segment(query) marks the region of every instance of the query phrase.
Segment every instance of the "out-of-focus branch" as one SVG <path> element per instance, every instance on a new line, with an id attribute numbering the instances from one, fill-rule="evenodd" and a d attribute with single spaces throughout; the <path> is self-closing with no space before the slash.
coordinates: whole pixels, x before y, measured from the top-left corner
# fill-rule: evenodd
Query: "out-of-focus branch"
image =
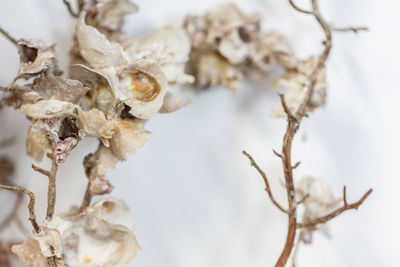
<path id="1" fill-rule="evenodd" d="M 369 31 L 369 28 L 364 26 L 356 27 L 346 27 L 342 28 L 334 27 L 333 26 L 331 27 L 333 31 L 340 32 L 349 32 L 358 33 L 362 31 Z"/>
<path id="2" fill-rule="evenodd" d="M 38 224 L 37 224 L 35 212 L 35 195 L 30 191 L 22 187 L 17 186 L 13 186 L 1 185 L 0 183 L 0 189 L 4 189 L 14 191 L 21 192 L 29 196 L 30 199 L 27 208 L 28 206 L 29 215 L 29 219 L 32 225 L 35 232 L 38 233 L 40 232 L 40 228 Z"/>
<path id="3" fill-rule="evenodd" d="M 276 200 L 273 195 L 270 187 L 268 179 L 265 173 L 257 164 L 250 154 L 245 151 L 242 151 L 243 154 L 250 160 L 251 166 L 253 166 L 259 173 L 262 177 L 264 181 L 266 186 L 266 190 L 270 199 L 275 206 L 280 210 L 285 213 L 288 213 L 288 211 L 281 206 Z"/>
<path id="4" fill-rule="evenodd" d="M 293 0 L 289 0 L 290 5 L 296 10 L 299 12 L 306 14 L 311 14 L 314 12 L 307 10 L 303 9 L 299 7 L 295 4 Z"/>
<path id="5" fill-rule="evenodd" d="M 343 191 L 343 206 L 333 211 L 326 215 L 312 220 L 307 222 L 298 224 L 297 227 L 300 228 L 309 228 L 315 226 L 319 224 L 325 223 L 332 219 L 336 217 L 345 211 L 353 209 L 358 209 L 373 191 L 372 189 L 369 189 L 357 202 L 350 204 L 347 203 L 346 188 L 346 186 L 344 186 Z"/>
<path id="6" fill-rule="evenodd" d="M 76 14 L 72 8 L 71 3 L 67 0 L 63 0 L 63 2 L 71 16 L 75 18 L 78 18 L 79 16 L 79 12 L 77 13 Z"/>
<path id="7" fill-rule="evenodd" d="M 15 45 L 17 45 L 18 41 L 13 37 L 5 30 L 1 27 L 0 28 L 0 33 L 7 39 L 12 43 Z"/>

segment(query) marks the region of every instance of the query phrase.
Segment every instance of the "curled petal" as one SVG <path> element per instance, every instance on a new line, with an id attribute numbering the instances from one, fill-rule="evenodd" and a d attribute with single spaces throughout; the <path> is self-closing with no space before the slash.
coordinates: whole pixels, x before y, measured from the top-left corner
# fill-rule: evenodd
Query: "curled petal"
<path id="1" fill-rule="evenodd" d="M 183 99 L 179 96 L 173 94 L 169 92 L 167 92 L 164 98 L 164 102 L 162 108 L 160 109 L 160 113 L 169 113 L 174 112 L 183 107 L 190 104 L 194 99 L 194 97 L 191 97 L 187 99 Z"/>
<path id="2" fill-rule="evenodd" d="M 20 66 L 19 73 L 16 79 L 18 79 L 26 76 L 35 75 L 48 70 L 51 69 L 57 72 L 58 70 L 56 60 L 56 56 L 54 52 L 54 47 L 46 47 L 43 41 L 39 40 L 25 40 L 21 39 L 17 44 L 18 50 L 20 57 Z"/>
<path id="3" fill-rule="evenodd" d="M 148 36 L 144 37 L 138 37 L 129 39 L 123 42 L 122 45 L 130 62 L 141 60 L 151 61 L 158 64 L 164 73 L 169 83 L 176 83 L 181 84 L 192 83 L 194 79 L 191 75 L 186 74 L 184 71 L 186 62 L 189 60 L 189 55 L 191 47 L 190 41 L 187 34 L 183 29 L 168 26 L 158 29 Z"/>
<path id="4" fill-rule="evenodd" d="M 103 68 L 125 64 L 125 60 L 123 56 L 123 51 L 120 45 L 116 43 L 112 43 L 101 33 L 95 28 L 86 24 L 85 21 L 86 12 L 82 12 L 78 22 L 76 32 L 76 36 L 79 46 L 79 50 L 82 57 L 92 66 L 96 68 Z"/>

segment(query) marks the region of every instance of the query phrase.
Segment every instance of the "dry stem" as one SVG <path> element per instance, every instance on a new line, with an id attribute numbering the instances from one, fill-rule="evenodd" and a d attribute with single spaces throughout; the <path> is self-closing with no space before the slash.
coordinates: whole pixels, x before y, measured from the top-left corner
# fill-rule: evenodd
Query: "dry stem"
<path id="1" fill-rule="evenodd" d="M 35 195 L 30 191 L 22 187 L 15 186 L 11 186 L 3 185 L 0 184 L 0 189 L 4 189 L 14 191 L 21 192 L 29 196 L 30 199 L 27 208 L 28 206 L 29 215 L 29 219 L 33 227 L 35 232 L 38 233 L 40 232 L 40 228 L 38 224 L 37 225 L 36 217 L 34 209 L 35 209 Z"/>
<path id="2" fill-rule="evenodd" d="M 33 170 L 34 170 L 48 177 L 49 181 L 48 186 L 48 199 L 47 208 L 46 219 L 50 221 L 51 220 L 53 216 L 55 211 L 56 195 L 56 177 L 58 169 L 58 165 L 55 158 L 53 154 L 49 154 L 47 155 L 52 161 L 52 165 L 50 171 L 45 170 L 33 164 L 32 165 Z"/>
<path id="3" fill-rule="evenodd" d="M 17 45 L 18 41 L 13 37 L 6 31 L 1 27 L 0 28 L 0 33 L 7 39 L 12 43 L 15 45 Z"/>
<path id="4" fill-rule="evenodd" d="M 359 33 L 361 31 L 368 31 L 369 29 L 370 28 L 363 26 L 359 26 L 361 27 L 347 27 L 343 28 L 331 27 L 333 31 L 342 32 L 348 32 Z"/>
<path id="5" fill-rule="evenodd" d="M 80 207 L 79 212 L 81 212 L 83 211 L 90 205 L 93 195 L 90 189 L 91 185 L 91 182 L 89 177 L 89 180 L 85 193 L 83 200 Z"/>
<path id="6" fill-rule="evenodd" d="M 348 204 L 347 201 L 346 190 L 346 186 L 344 186 L 343 191 L 343 206 L 333 211 L 326 215 L 312 220 L 307 222 L 298 224 L 297 227 L 300 228 L 307 228 L 315 226 L 315 225 L 325 223 L 330 220 L 334 218 L 342 213 L 347 210 L 353 209 L 357 210 L 359 206 L 363 204 L 363 203 L 367 198 L 373 191 L 374 190 L 370 189 L 356 202 L 352 204 Z"/>
<path id="7" fill-rule="evenodd" d="M 67 8 L 68 11 L 72 17 L 77 18 L 79 17 L 79 12 L 77 13 L 74 12 L 72 8 L 71 3 L 67 0 L 63 0 L 63 2 Z"/>
<path id="8" fill-rule="evenodd" d="M 273 195 L 270 187 L 269 182 L 266 175 L 257 164 L 252 157 L 252 156 L 245 151 L 242 151 L 243 154 L 248 157 L 251 163 L 251 166 L 255 167 L 255 168 L 259 173 L 262 177 L 264 181 L 266 186 L 266 190 L 270 199 L 275 206 L 280 210 L 285 213 L 288 213 L 288 211 L 281 206 L 275 199 Z"/>
<path id="9" fill-rule="evenodd" d="M 282 211 L 288 215 L 288 231 L 285 244 L 280 256 L 276 264 L 277 267 L 281 267 L 285 266 L 293 249 L 297 229 L 300 227 L 309 227 L 320 223 L 324 223 L 345 211 L 351 209 L 357 209 L 372 192 L 372 188 L 357 202 L 352 204 L 348 204 L 346 198 L 346 191 L 345 187 L 343 196 L 344 206 L 325 216 L 316 219 L 306 223 L 297 224 L 297 206 L 305 201 L 308 195 L 299 201 L 296 201 L 296 193 L 293 178 L 293 170 L 299 166 L 299 162 L 292 166 L 291 155 L 292 145 L 293 139 L 299 129 L 302 119 L 307 116 L 306 112 L 308 107 L 320 73 L 324 68 L 332 47 L 332 31 L 351 31 L 356 32 L 367 29 L 364 27 L 343 28 L 343 29 L 331 27 L 325 20 L 320 13 L 317 0 L 311 0 L 312 10 L 306 10 L 299 7 L 291 0 L 289 0 L 290 5 L 296 10 L 302 13 L 312 15 L 316 20 L 325 34 L 325 39 L 323 43 L 324 49 L 318 58 L 316 66 L 309 77 L 309 84 L 304 98 L 299 106 L 298 110 L 294 114 L 287 106 L 284 95 L 279 95 L 283 109 L 287 116 L 287 126 L 283 141 L 281 154 L 273 150 L 274 154 L 282 160 L 288 203 L 288 210 L 283 209 L 276 201 L 272 194 L 266 175 L 259 167 L 248 153 L 244 151 L 243 152 L 250 160 L 252 166 L 254 166 L 263 178 L 266 185 L 266 190 L 272 202 Z"/>
<path id="10" fill-rule="evenodd" d="M 9 225 L 13 220 L 17 218 L 18 212 L 18 208 L 19 208 L 21 204 L 23 199 L 23 195 L 22 194 L 18 194 L 17 196 L 17 200 L 16 200 L 12 209 L 12 212 L 1 222 L 0 227 L 0 232 L 4 230 L 3 229 Z"/>

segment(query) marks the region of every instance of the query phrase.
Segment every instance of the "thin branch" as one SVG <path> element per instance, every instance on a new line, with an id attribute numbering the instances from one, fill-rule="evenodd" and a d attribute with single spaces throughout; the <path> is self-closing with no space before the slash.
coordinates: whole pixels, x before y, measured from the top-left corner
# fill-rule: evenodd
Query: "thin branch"
<path id="1" fill-rule="evenodd" d="M 282 158 L 282 155 L 276 151 L 277 150 L 272 149 L 273 152 L 277 157 Z"/>
<path id="2" fill-rule="evenodd" d="M 337 209 L 326 215 L 312 220 L 305 223 L 301 223 L 296 227 L 303 228 L 309 228 L 315 226 L 315 225 L 325 223 L 332 219 L 336 217 L 345 211 L 353 209 L 357 210 L 363 203 L 373 191 L 374 190 L 370 189 L 356 202 L 352 204 L 348 204 L 347 201 L 346 191 L 346 187 L 344 185 L 343 194 L 343 206 Z"/>
<path id="3" fill-rule="evenodd" d="M 55 158 L 52 154 L 51 155 L 50 153 L 46 155 L 50 158 L 51 158 L 52 164 L 50 171 L 45 170 L 32 164 L 32 169 L 48 177 L 49 181 L 48 186 L 48 192 L 47 207 L 46 220 L 51 220 L 53 216 L 55 211 L 56 193 L 56 177 L 58 169 L 58 165 Z"/>
<path id="4" fill-rule="evenodd" d="M 359 26 L 361 27 L 345 27 L 343 28 L 331 27 L 333 31 L 340 32 L 349 32 L 358 33 L 362 31 L 369 31 L 369 28 L 364 26 Z"/>
<path id="5" fill-rule="evenodd" d="M 80 17 L 78 16 L 80 15 L 74 12 L 70 3 L 68 0 L 63 0 L 63 2 L 67 8 L 68 11 L 72 17 L 76 18 Z"/>
<path id="6" fill-rule="evenodd" d="M 299 12 L 306 14 L 311 14 L 314 12 L 306 10 L 299 7 L 292 1 L 294 0 L 289 0 L 290 5 L 296 10 Z"/>
<path id="7" fill-rule="evenodd" d="M 250 154 L 245 151 L 242 151 L 243 154 L 250 160 L 251 166 L 253 166 L 259 173 L 262 177 L 265 183 L 266 187 L 266 189 L 265 189 L 267 192 L 269 197 L 274 205 L 280 210 L 285 213 L 288 213 L 288 211 L 281 206 L 275 199 L 272 193 L 267 176 L 257 164 Z"/>
<path id="8" fill-rule="evenodd" d="M 22 187 L 15 186 L 11 186 L 3 185 L 0 184 L 0 189 L 4 189 L 8 190 L 21 192 L 29 196 L 30 199 L 27 208 L 28 206 L 29 215 L 29 219 L 32 225 L 35 232 L 38 233 L 40 232 L 40 228 L 38 224 L 37 224 L 35 212 L 35 195 L 30 191 Z"/>
<path id="9" fill-rule="evenodd" d="M 15 45 L 17 45 L 18 41 L 13 37 L 5 30 L 1 27 L 0 28 L 0 33 L 7 39 L 12 43 Z"/>
<path id="10" fill-rule="evenodd" d="M 79 212 L 81 212 L 83 211 L 90 205 L 93 195 L 90 188 L 91 188 L 91 183 L 90 179 L 89 179 L 83 200 L 80 207 Z"/>
<path id="11" fill-rule="evenodd" d="M 18 213 L 19 208 L 23 200 L 23 194 L 17 194 L 17 198 L 12 209 L 11 213 L 1 222 L 0 227 L 0 232 L 2 232 L 10 223 L 16 219 L 17 219 Z"/>
<path id="12" fill-rule="evenodd" d="M 301 163 L 301 161 L 297 161 L 299 162 L 296 162 L 294 166 L 292 166 L 292 169 L 296 169 Z"/>
<path id="13" fill-rule="evenodd" d="M 303 203 L 310 195 L 307 193 L 302 199 L 297 202 L 297 205 L 299 205 Z"/>

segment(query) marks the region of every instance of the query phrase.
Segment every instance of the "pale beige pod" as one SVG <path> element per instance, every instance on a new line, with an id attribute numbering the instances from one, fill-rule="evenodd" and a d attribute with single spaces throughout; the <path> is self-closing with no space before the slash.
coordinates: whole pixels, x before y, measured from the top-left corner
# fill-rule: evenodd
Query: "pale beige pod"
<path id="1" fill-rule="evenodd" d="M 120 119 L 116 119 L 113 137 L 110 140 L 110 147 L 113 154 L 120 160 L 126 160 L 133 154 L 141 147 L 147 142 L 147 136 L 151 133 L 142 128 L 143 124 L 143 121 L 136 119 L 130 119 L 124 120 Z"/>
<path id="2" fill-rule="evenodd" d="M 81 64 L 78 64 L 70 66 L 69 71 L 69 75 L 71 79 L 80 80 L 85 86 L 90 88 L 89 92 L 81 99 L 80 103 L 85 110 L 88 110 L 92 108 L 97 108 L 102 111 L 106 114 L 109 114 L 116 105 L 116 99 L 111 89 L 111 85 L 112 83 L 116 84 L 117 82 L 115 70 L 114 68 L 108 68 L 100 70 L 96 70 Z"/>
<path id="3" fill-rule="evenodd" d="M 118 100 L 130 107 L 129 113 L 135 117 L 142 119 L 149 119 L 158 113 L 163 104 L 164 97 L 167 91 L 167 80 L 161 69 L 157 64 L 151 63 L 141 60 L 139 60 L 123 69 L 118 74 L 118 83 L 111 86 Z"/>

